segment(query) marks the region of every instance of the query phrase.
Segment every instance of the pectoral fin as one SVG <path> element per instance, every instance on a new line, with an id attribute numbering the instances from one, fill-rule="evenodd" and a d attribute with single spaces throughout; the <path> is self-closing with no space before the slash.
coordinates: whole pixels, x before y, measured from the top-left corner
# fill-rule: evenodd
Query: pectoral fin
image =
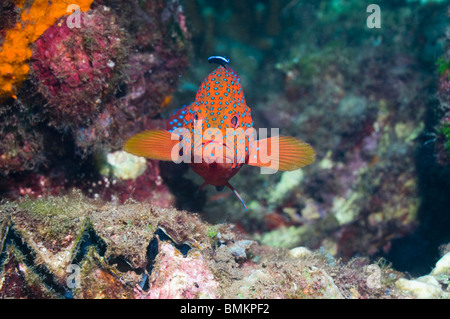
<path id="1" fill-rule="evenodd" d="M 315 160 L 315 152 L 310 145 L 296 138 L 289 136 L 278 136 L 260 140 L 256 142 L 256 147 L 253 147 L 250 151 L 249 158 L 247 164 L 260 167 L 268 167 L 283 171 L 292 171 L 313 163 Z"/>
<path id="2" fill-rule="evenodd" d="M 172 161 L 172 150 L 179 141 L 177 140 L 172 140 L 172 133 L 165 130 L 148 130 L 133 136 L 125 142 L 123 149 L 127 152 L 137 156 L 147 157 L 146 158 L 159 160 L 166 161 Z"/>

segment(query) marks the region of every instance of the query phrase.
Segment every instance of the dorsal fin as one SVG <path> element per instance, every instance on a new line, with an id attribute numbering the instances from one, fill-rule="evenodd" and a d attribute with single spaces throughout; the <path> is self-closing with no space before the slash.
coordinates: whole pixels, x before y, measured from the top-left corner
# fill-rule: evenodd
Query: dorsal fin
<path id="1" fill-rule="evenodd" d="M 173 113 L 168 120 L 167 123 L 166 127 L 169 132 L 172 132 L 178 128 L 179 128 L 186 125 L 184 125 L 185 120 L 187 120 L 189 115 L 188 111 L 189 109 L 189 105 L 184 105 L 184 106 L 174 111 Z"/>

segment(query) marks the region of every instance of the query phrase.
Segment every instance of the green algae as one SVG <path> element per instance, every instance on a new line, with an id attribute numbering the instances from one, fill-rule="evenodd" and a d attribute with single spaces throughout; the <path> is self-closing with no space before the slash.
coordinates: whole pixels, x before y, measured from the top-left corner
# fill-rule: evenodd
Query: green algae
<path id="1" fill-rule="evenodd" d="M 438 73 L 441 75 L 445 74 L 447 70 L 450 70 L 450 59 L 446 59 L 445 57 L 441 57 L 437 59 L 436 64 Z"/>
<path id="2" fill-rule="evenodd" d="M 437 129 L 437 134 L 443 136 L 445 140 L 444 141 L 444 146 L 448 156 L 450 157 L 450 123 L 445 123 Z"/>
<path id="3" fill-rule="evenodd" d="M 35 240 L 43 242 L 49 248 L 53 247 L 55 242 L 63 242 L 65 237 L 70 236 L 77 237 L 88 213 L 94 207 L 82 200 L 79 193 L 75 193 L 70 196 L 41 198 L 35 199 L 26 198 L 17 204 L 18 211 L 13 218 L 15 224 L 24 226 L 29 225 L 23 228 L 19 227 L 22 231 L 32 226 L 35 230 L 32 236 L 37 236 Z"/>

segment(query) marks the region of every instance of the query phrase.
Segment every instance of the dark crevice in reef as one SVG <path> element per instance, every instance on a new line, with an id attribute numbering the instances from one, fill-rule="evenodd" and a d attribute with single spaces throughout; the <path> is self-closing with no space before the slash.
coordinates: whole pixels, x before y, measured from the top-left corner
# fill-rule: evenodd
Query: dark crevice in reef
<path id="1" fill-rule="evenodd" d="M 437 15 L 434 6 L 427 6 L 418 11 L 419 28 L 425 36 L 415 38 L 417 51 L 415 55 L 420 64 L 421 71 L 426 75 L 423 95 L 432 97 L 422 102 L 426 112 L 424 119 L 425 128 L 420 137 L 416 140 L 417 146 L 415 157 L 418 191 L 421 202 L 417 218 L 417 228 L 409 235 L 392 241 L 392 246 L 389 252 L 383 256 L 391 261 L 395 269 L 417 276 L 428 274 L 440 257 L 439 246 L 450 242 L 450 235 L 447 228 L 450 223 L 450 216 L 449 212 L 450 202 L 449 190 L 450 186 L 450 171 L 448 167 L 442 166 L 437 162 L 435 147 L 435 129 L 439 121 L 439 103 L 435 97 L 437 91 L 436 82 L 436 56 L 440 56 L 444 52 L 439 40 L 436 40 L 444 34 L 432 30 L 445 30 L 448 21 L 445 15 Z M 440 10 L 446 10 L 444 4 Z M 430 51 L 430 45 L 433 45 L 433 51 Z"/>
<path id="2" fill-rule="evenodd" d="M 198 191 L 200 186 L 195 184 L 193 181 L 187 178 L 183 177 L 183 175 L 188 169 L 188 165 L 183 163 L 177 164 L 170 162 L 160 162 L 160 168 L 161 176 L 176 199 L 175 207 L 180 210 L 184 210 L 196 212 L 201 212 L 206 201 L 206 193 L 202 191 Z"/>
<path id="3" fill-rule="evenodd" d="M 421 201 L 420 207 L 418 213 L 418 226 L 412 234 L 392 241 L 392 249 L 384 257 L 393 263 L 393 267 L 400 271 L 407 272 L 414 276 L 419 276 L 428 274 L 440 257 L 439 246 L 446 244 L 450 242 L 450 235 L 448 231 L 448 225 L 450 225 L 450 215 L 449 213 L 450 201 L 449 191 L 450 187 L 450 170 L 446 167 L 439 165 L 435 153 L 435 141 L 431 135 L 426 132 L 433 132 L 438 122 L 436 111 L 438 109 L 437 101 L 424 101 L 427 105 L 427 113 L 425 116 L 425 128 L 424 132 L 417 142 L 418 146 L 416 153 L 416 166 L 418 177 L 418 190 Z M 435 87 L 432 85 L 427 89 L 431 92 L 435 92 Z"/>
<path id="4" fill-rule="evenodd" d="M 72 137 L 67 134 L 62 134 L 55 129 L 44 124 L 40 123 L 35 125 L 43 132 L 43 147 L 47 158 L 35 162 L 30 162 L 29 170 L 25 171 L 11 173 L 7 176 L 0 177 L 0 198 L 13 199 L 17 198 L 15 187 L 19 185 L 24 188 L 39 189 L 40 185 L 36 185 L 36 175 L 48 176 L 48 179 L 54 189 L 63 193 L 74 187 L 85 189 L 94 182 L 99 180 L 101 177 L 95 164 L 95 160 L 94 155 L 84 153 L 76 146 Z"/>

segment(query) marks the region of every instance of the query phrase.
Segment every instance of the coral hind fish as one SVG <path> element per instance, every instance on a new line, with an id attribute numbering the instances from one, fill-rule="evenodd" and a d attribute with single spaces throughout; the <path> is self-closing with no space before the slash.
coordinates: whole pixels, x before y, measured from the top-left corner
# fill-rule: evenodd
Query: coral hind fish
<path id="1" fill-rule="evenodd" d="M 191 166 L 194 171 L 204 179 L 201 188 L 208 184 L 215 186 L 218 191 L 222 190 L 225 186 L 232 190 L 248 212 L 247 206 L 239 194 L 229 182 L 244 164 L 260 167 L 272 168 L 283 171 L 289 171 L 298 169 L 315 161 L 315 152 L 310 145 L 294 137 L 284 136 L 274 136 L 256 141 L 254 133 L 250 107 L 246 103 L 239 76 L 228 65 L 229 59 L 218 56 L 212 56 L 207 61 L 220 65 L 209 74 L 202 83 L 196 95 L 194 102 L 175 111 L 168 121 L 167 130 L 150 130 L 135 135 L 124 143 L 124 151 L 138 156 L 165 161 L 173 161 L 180 162 L 182 157 Z"/>

